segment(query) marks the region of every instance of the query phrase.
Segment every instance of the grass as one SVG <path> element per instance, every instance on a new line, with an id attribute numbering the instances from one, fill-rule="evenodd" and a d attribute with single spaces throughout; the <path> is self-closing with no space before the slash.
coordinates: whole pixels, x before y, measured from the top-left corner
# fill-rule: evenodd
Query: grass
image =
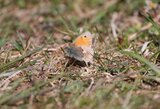
<path id="1" fill-rule="evenodd" d="M 158 67 L 159 66 L 157 66 L 150 62 L 146 59 L 143 57 L 142 57 L 139 55 L 133 52 L 123 51 L 122 52 L 122 53 L 130 56 L 131 57 L 135 58 L 141 62 L 142 63 L 146 65 L 147 65 L 147 67 L 154 71 L 157 75 L 158 77 L 160 75 L 160 71 Z"/>
<path id="2" fill-rule="evenodd" d="M 145 0 L 138 1 L 124 0 L 113 0 L 109 1 L 101 0 L 87 0 L 83 1 L 79 0 L 75 1 L 69 0 L 57 0 L 42 2 L 44 1 L 30 0 L 18 0 L 15 2 L 0 0 L 0 67 L 0 108 L 4 109 L 13 108 L 18 109 L 20 108 L 29 109 L 83 109 L 154 109 L 160 107 L 160 77 L 159 44 L 160 29 L 158 18 L 160 12 L 160 8 L 155 8 L 145 4 Z M 87 67 L 73 66 L 66 67 L 67 62 L 62 49 L 65 45 L 75 39 L 77 35 L 84 31 L 88 31 L 88 30 L 95 34 L 96 43 L 94 46 L 94 61 L 92 65 Z M 154 3 L 157 4 L 159 0 L 155 0 Z M 144 8 L 149 9 L 147 12 Z M 149 43 L 145 45 L 148 41 Z"/>

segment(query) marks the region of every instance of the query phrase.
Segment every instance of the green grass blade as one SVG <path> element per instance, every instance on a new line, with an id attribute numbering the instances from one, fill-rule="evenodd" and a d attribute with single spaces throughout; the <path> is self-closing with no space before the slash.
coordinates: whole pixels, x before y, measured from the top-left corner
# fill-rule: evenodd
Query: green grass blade
<path id="1" fill-rule="evenodd" d="M 134 53 L 136 52 L 125 51 L 121 51 L 121 53 L 122 53 L 129 56 L 133 58 L 135 58 L 139 61 L 147 66 L 151 69 L 159 76 L 160 76 L 160 69 L 154 64 L 150 62 L 146 59 L 138 54 Z"/>
<path id="2" fill-rule="evenodd" d="M 28 53 L 23 55 L 20 57 L 19 57 L 12 61 L 5 64 L 1 64 L 0 67 L 0 72 L 2 72 L 11 68 L 15 66 L 15 64 L 19 62 L 25 58 L 31 56 L 31 55 L 36 53 L 40 51 L 40 49 L 41 51 L 43 47 L 39 48 L 37 48 L 33 50 Z"/>
<path id="3" fill-rule="evenodd" d="M 160 27 L 153 19 L 151 15 L 145 16 L 147 15 L 144 15 L 147 21 L 151 23 L 154 27 L 156 30 L 157 28 L 157 30 L 160 34 Z"/>

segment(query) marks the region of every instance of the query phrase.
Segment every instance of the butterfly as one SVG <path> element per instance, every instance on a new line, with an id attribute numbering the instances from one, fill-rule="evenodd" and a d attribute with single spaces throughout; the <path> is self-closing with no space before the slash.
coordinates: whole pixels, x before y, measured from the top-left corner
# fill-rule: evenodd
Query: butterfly
<path id="1" fill-rule="evenodd" d="M 93 63 L 93 59 L 94 51 L 93 47 L 94 41 L 94 35 L 89 32 L 85 32 L 83 33 L 76 38 L 73 42 L 74 43 L 70 43 L 68 46 L 64 48 L 64 52 L 66 57 L 69 58 L 70 63 L 72 63 L 77 64 L 81 66 L 86 66 L 87 64 L 87 66 Z"/>

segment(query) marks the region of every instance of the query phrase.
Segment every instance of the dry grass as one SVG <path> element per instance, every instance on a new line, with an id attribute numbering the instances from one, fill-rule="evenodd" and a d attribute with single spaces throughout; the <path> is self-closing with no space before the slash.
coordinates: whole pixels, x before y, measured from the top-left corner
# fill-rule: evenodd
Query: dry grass
<path id="1" fill-rule="evenodd" d="M 153 1 L 157 4 L 146 5 L 144 0 L 135 1 L 127 0 L 91 0 L 78 0 L 74 1 L 68 0 L 54 0 L 50 1 L 38 0 L 30 1 L 32 0 L 18 0 L 13 2 L 9 0 L 0 0 L 0 48 L 0 107 L 4 109 L 10 108 L 47 109 L 59 108 L 68 109 L 95 109 L 99 108 L 116 109 L 152 109 L 159 108 L 160 104 L 160 90 L 159 49 L 160 33 L 159 20 L 160 6 L 158 7 L 157 1 Z M 85 67 L 75 66 L 71 65 L 67 67 L 67 60 L 64 56 L 62 49 L 68 43 L 72 41 L 79 34 L 83 31 L 88 31 L 88 30 L 95 34 L 96 38 L 94 62 L 91 66 Z"/>

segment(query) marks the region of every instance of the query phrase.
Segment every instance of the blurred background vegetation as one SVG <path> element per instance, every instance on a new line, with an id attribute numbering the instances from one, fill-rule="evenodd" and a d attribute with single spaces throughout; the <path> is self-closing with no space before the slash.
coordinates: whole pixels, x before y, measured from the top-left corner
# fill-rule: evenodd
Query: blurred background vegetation
<path id="1" fill-rule="evenodd" d="M 160 106 L 160 72 L 159 67 L 160 63 L 160 51 L 159 47 L 160 43 L 160 0 L 76 0 L 0 0 L 0 108 L 7 109 L 7 108 L 50 109 L 56 108 L 71 109 L 95 109 L 99 108 L 114 109 L 158 109 Z M 66 61 L 62 52 L 57 48 L 62 46 L 66 43 L 72 42 L 76 37 L 84 31 L 89 31 L 95 34 L 96 38 L 97 38 L 95 48 L 94 64 L 87 69 L 75 66 L 68 67 L 67 69 L 65 65 Z M 82 74 L 87 74 L 87 76 L 82 76 Z"/>

